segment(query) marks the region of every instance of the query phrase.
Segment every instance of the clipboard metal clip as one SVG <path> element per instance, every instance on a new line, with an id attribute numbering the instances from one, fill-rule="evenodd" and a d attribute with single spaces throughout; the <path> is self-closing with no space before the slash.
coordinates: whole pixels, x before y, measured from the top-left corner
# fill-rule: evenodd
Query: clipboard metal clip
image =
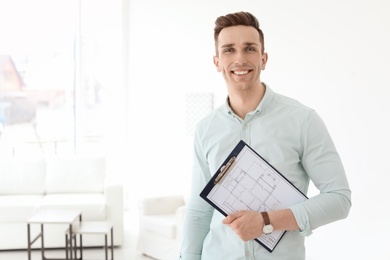
<path id="1" fill-rule="evenodd" d="M 231 157 L 227 164 L 224 166 L 222 166 L 220 172 L 214 181 L 214 185 L 218 183 L 223 177 L 226 173 L 235 160 L 237 158 L 234 156 L 232 157 Z"/>

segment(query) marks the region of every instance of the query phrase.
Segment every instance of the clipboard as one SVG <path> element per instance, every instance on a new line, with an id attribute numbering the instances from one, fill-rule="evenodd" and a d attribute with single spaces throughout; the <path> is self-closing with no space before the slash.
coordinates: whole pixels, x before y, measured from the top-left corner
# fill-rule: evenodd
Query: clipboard
<path id="1" fill-rule="evenodd" d="M 285 177 L 253 149 L 243 141 L 241 140 L 232 151 L 201 192 L 200 196 L 222 214 L 225 216 L 240 210 L 250 210 L 259 212 L 283 209 L 307 199 L 306 195 L 297 188 Z M 277 230 L 268 235 L 264 234 L 254 240 L 268 250 L 271 254 L 286 232 Z"/>

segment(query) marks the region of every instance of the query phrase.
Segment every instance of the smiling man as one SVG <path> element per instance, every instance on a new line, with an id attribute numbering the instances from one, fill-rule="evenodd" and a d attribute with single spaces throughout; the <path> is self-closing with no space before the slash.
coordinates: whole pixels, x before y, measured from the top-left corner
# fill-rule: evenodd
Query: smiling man
<path id="1" fill-rule="evenodd" d="M 216 40 L 216 55 L 214 58 L 214 63 L 218 71 L 222 73 L 228 88 L 230 105 L 234 112 L 243 119 L 247 113 L 254 110 L 260 102 L 264 94 L 265 89 L 260 80 L 260 72 L 265 69 L 268 56 L 264 51 L 263 35 L 258 32 L 254 27 L 238 25 L 228 27 L 221 30 Z"/>
<path id="2" fill-rule="evenodd" d="M 226 83 L 228 93 L 227 102 L 197 124 L 194 140 L 194 162 L 192 172 L 192 189 L 187 206 L 182 246 L 180 257 L 187 260 L 200 259 L 212 260 L 219 259 L 287 259 L 298 260 L 305 259 L 304 238 L 312 233 L 314 229 L 348 216 L 351 205 L 351 191 L 339 156 L 324 123 L 315 111 L 290 98 L 277 94 L 266 84 L 260 80 L 261 72 L 265 69 L 268 58 L 264 48 L 264 36 L 257 19 L 252 14 L 245 12 L 238 12 L 219 17 L 215 22 L 214 35 L 216 53 L 214 61 L 217 71 L 222 73 Z M 199 194 L 225 159 L 240 140 L 244 141 L 260 154 L 301 191 L 306 194 L 311 180 L 319 190 L 319 195 L 298 204 L 282 210 L 269 209 L 263 212 L 247 210 L 237 212 L 225 217 L 202 199 Z M 275 230 L 288 230 L 283 238 L 271 254 L 253 239 L 273 232 Z"/>

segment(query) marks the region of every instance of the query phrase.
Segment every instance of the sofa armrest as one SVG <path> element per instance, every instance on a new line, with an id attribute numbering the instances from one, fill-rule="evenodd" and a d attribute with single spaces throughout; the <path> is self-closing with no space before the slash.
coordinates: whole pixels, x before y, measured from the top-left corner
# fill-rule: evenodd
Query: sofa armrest
<path id="1" fill-rule="evenodd" d="M 107 184 L 105 187 L 104 192 L 107 208 L 107 221 L 112 223 L 114 226 L 114 239 L 115 245 L 123 245 L 124 227 L 124 198 L 123 189 L 122 185 L 118 184 Z"/>
<path id="2" fill-rule="evenodd" d="M 147 198 L 141 200 L 139 204 L 139 211 L 140 215 L 154 215 L 171 214 L 175 214 L 178 208 L 182 206 L 184 206 L 184 197 L 180 195 L 174 195 L 172 196 L 167 196 Z"/>

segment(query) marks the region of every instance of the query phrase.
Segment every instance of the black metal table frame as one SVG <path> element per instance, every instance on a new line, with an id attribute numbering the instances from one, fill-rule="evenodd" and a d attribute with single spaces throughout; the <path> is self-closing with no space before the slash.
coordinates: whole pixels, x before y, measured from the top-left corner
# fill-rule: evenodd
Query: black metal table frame
<path id="1" fill-rule="evenodd" d="M 48 258 L 45 256 L 44 237 L 44 224 L 52 224 L 50 223 L 40 223 L 40 231 L 35 238 L 31 241 L 31 229 L 30 225 L 36 223 L 27 223 L 28 243 L 28 260 L 31 260 L 31 247 L 40 237 L 41 239 L 41 252 L 42 260 L 71 260 L 76 259 L 76 255 L 74 259 L 72 254 L 73 250 L 73 244 L 71 240 L 69 244 L 69 245 L 71 249 L 70 252 L 70 259 L 68 256 L 68 249 L 67 251 L 68 243 L 65 248 L 66 252 L 66 258 Z M 74 235 L 72 233 L 72 224 L 74 223 L 70 223 L 69 226 L 69 231 L 70 235 Z M 79 218 L 80 224 L 82 220 L 82 216 L 80 212 Z"/>
<path id="2" fill-rule="evenodd" d="M 66 244 L 66 257 L 68 257 L 68 251 L 70 251 L 71 256 L 72 254 L 72 240 L 74 240 L 74 247 L 73 247 L 75 258 L 77 260 L 82 260 L 83 258 L 83 252 L 82 237 L 83 233 L 76 234 L 69 231 L 69 233 L 67 231 L 66 234 L 65 238 Z M 112 225 L 110 229 L 111 255 L 111 260 L 114 260 L 114 252 L 113 231 L 113 227 Z M 108 236 L 106 232 L 105 235 L 105 247 L 104 245 L 105 251 L 105 260 L 108 260 Z M 77 235 L 79 235 L 79 238 L 80 244 L 78 248 L 77 244 Z M 78 259 L 77 256 L 77 249 L 79 249 L 80 253 L 80 257 Z M 73 237 L 73 239 L 69 239 L 72 237 Z M 69 238 L 68 235 L 68 233 L 69 234 Z M 69 245 L 70 247 L 67 246 Z"/>

